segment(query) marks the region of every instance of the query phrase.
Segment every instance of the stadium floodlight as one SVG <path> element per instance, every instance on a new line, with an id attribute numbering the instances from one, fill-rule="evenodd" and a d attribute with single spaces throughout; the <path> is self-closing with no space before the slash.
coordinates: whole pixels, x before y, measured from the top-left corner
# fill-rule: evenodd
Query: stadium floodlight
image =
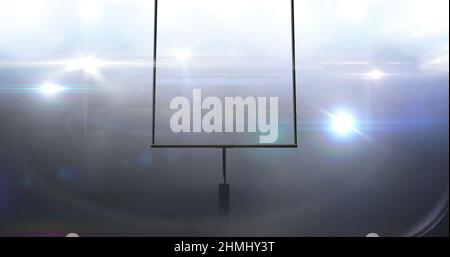
<path id="1" fill-rule="evenodd" d="M 179 49 L 181 50 L 174 51 L 173 56 L 174 54 L 175 58 L 182 62 L 186 62 L 190 57 L 191 59 L 192 54 L 190 50 L 188 49 Z"/>
<path id="2" fill-rule="evenodd" d="M 90 56 L 91 57 L 83 57 L 75 59 L 68 60 L 65 64 L 66 64 L 66 69 L 69 71 L 82 71 L 86 73 L 87 74 L 94 75 L 98 74 L 99 69 L 104 66 L 104 62 L 94 57 Z"/>
<path id="3" fill-rule="evenodd" d="M 347 0 L 342 3 L 341 12 L 342 17 L 347 21 L 353 23 L 358 23 L 364 20 L 367 14 L 367 10 L 368 6 L 366 5 L 368 4 L 363 1 L 357 0 Z"/>
<path id="4" fill-rule="evenodd" d="M 332 130 L 336 135 L 344 137 L 349 135 L 350 133 L 357 132 L 357 123 L 355 119 L 350 113 L 344 111 L 340 111 L 335 114 L 331 114 L 331 128 Z"/>
<path id="5" fill-rule="evenodd" d="M 99 19 L 102 14 L 102 3 L 98 0 L 83 0 L 79 2 L 78 10 L 80 19 L 84 22 L 86 23 L 90 23 L 95 22 Z"/>
<path id="6" fill-rule="evenodd" d="M 54 83 L 44 83 L 39 89 L 40 92 L 45 95 L 52 96 L 60 93 L 64 91 L 65 89 L 64 87 Z"/>
<path id="7" fill-rule="evenodd" d="M 384 77 L 385 75 L 386 74 L 381 71 L 376 69 L 374 70 L 373 70 L 367 73 L 367 75 L 370 79 L 377 80 L 378 80 Z"/>
<path id="8" fill-rule="evenodd" d="M 34 25 L 38 24 L 43 17 L 43 5 L 42 1 L 34 0 L 36 1 L 16 0 L 14 1 L 6 1 L 5 3 L 0 1 L 2 6 L 0 12 L 0 16 L 4 16 L 6 18 L 13 24 L 17 26 L 27 26 Z"/>

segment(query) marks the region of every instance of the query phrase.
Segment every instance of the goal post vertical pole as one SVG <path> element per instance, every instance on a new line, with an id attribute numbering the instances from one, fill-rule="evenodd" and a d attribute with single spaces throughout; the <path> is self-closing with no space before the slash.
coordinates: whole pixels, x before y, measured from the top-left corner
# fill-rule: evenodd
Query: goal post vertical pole
<path id="1" fill-rule="evenodd" d="M 227 175 L 227 148 L 222 148 L 222 169 L 223 183 L 219 184 L 219 214 L 223 217 L 228 217 L 230 213 L 230 186 L 228 182 Z"/>

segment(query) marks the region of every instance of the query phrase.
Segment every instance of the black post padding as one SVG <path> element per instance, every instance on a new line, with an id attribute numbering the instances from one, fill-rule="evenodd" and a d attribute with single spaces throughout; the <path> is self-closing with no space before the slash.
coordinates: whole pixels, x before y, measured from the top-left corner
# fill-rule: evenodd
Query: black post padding
<path id="1" fill-rule="evenodd" d="M 224 217 L 228 217 L 230 213 L 230 185 L 228 184 L 220 184 L 219 187 L 219 210 L 220 216 Z"/>

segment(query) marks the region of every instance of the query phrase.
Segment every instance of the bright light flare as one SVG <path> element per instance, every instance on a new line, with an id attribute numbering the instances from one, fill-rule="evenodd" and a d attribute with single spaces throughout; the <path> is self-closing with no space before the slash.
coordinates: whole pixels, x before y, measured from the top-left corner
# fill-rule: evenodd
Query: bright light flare
<path id="1" fill-rule="evenodd" d="M 449 1 L 433 0 L 426 1 L 420 0 L 416 0 L 410 2 L 406 7 L 407 13 L 403 19 L 403 24 L 401 24 L 400 28 L 404 27 L 410 32 L 413 37 L 424 37 L 434 35 L 438 35 L 443 33 L 448 35 L 449 25 L 448 21 L 449 19 Z"/>
<path id="2" fill-rule="evenodd" d="M 374 80 L 378 80 L 383 78 L 384 76 L 385 78 L 385 73 L 381 72 L 383 71 L 377 70 L 373 70 L 369 72 L 368 71 L 367 76 L 370 78 Z"/>
<path id="3" fill-rule="evenodd" d="M 340 136 L 346 136 L 350 134 L 350 133 L 357 132 L 357 124 L 355 118 L 350 114 L 346 112 L 342 111 L 330 116 L 332 116 L 332 121 L 331 128 L 334 133 Z"/>
<path id="4" fill-rule="evenodd" d="M 56 95 L 64 91 L 65 89 L 65 88 L 57 84 L 51 83 L 45 83 L 47 84 L 43 84 L 39 89 L 42 94 L 50 96 Z"/>
<path id="5" fill-rule="evenodd" d="M 88 23 L 92 23 L 97 21 L 102 15 L 103 11 L 103 4 L 98 0 L 83 0 L 79 2 L 78 8 L 79 16 L 82 22 Z"/>
<path id="6" fill-rule="evenodd" d="M 192 54 L 190 50 L 186 49 L 182 49 L 180 50 L 174 51 L 173 55 L 180 61 L 182 62 L 186 62 L 187 60 L 191 58 Z"/>
<path id="7" fill-rule="evenodd" d="M 367 12 L 368 7 L 366 2 L 365 1 L 357 0 L 346 0 L 348 1 L 344 1 L 341 5 L 342 6 L 340 12 L 343 18 L 347 21 L 353 23 L 358 23 L 362 21 L 366 18 Z"/>
<path id="8" fill-rule="evenodd" d="M 86 73 L 91 75 L 95 75 L 98 74 L 100 68 L 104 67 L 104 62 L 94 57 L 83 57 L 81 58 L 69 60 L 66 63 L 66 69 L 70 71 L 82 71 Z"/>
<path id="9" fill-rule="evenodd" d="M 44 5 L 42 1 L 38 0 L 31 1 L 23 0 L 17 0 L 13 1 L 11 0 L 9 1 L 1 2 L 0 13 L 0 21 L 13 24 L 16 26 L 25 26 L 36 25 L 43 17 L 43 13 Z"/>

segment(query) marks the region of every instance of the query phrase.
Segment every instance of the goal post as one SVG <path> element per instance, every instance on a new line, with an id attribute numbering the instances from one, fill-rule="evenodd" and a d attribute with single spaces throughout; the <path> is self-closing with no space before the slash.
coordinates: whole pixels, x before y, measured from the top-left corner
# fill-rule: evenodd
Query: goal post
<path id="1" fill-rule="evenodd" d="M 218 0 L 155 0 L 154 24 L 153 61 L 152 148 L 296 148 L 298 144 L 297 123 L 297 87 L 295 35 L 295 15 L 294 0 L 262 0 L 254 1 Z M 275 35 L 265 35 L 264 26 L 271 34 L 275 30 Z"/>

